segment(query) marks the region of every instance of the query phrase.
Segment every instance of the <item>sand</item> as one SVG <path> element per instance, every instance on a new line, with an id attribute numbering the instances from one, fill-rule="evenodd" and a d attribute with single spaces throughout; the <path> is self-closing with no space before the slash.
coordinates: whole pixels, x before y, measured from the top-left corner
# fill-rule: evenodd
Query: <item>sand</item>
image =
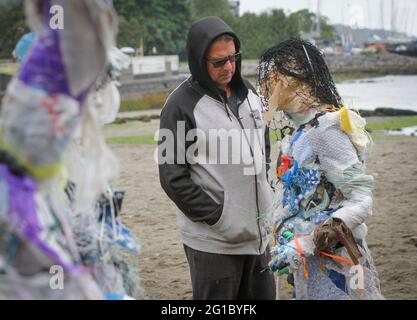
<path id="1" fill-rule="evenodd" d="M 368 158 L 367 172 L 374 176 L 376 184 L 373 215 L 368 221 L 369 233 L 367 239 L 380 277 L 382 292 L 387 299 L 417 299 L 417 247 L 412 238 L 417 236 L 417 137 L 377 140 Z M 123 222 L 132 229 L 140 240 L 141 248 L 139 259 L 141 283 L 148 299 L 191 299 L 192 293 L 188 267 L 176 223 L 175 206 L 164 193 L 159 183 L 158 170 L 154 157 L 155 145 L 112 146 L 121 162 L 121 175 L 116 184 L 119 189 L 127 191 L 122 211 Z M 285 300 L 289 297 L 284 278 L 280 282 L 280 298 Z"/>

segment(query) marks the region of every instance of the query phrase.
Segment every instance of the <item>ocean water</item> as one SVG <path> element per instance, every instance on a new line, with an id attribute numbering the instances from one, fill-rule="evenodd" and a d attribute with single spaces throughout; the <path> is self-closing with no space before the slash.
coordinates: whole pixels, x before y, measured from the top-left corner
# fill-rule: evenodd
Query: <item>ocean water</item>
<path id="1" fill-rule="evenodd" d="M 339 92 L 343 99 L 344 103 L 348 106 L 366 110 L 373 110 L 379 107 L 401 109 L 405 109 L 417 111 L 417 75 L 390 75 L 382 77 L 356 80 L 346 81 L 336 85 Z"/>
<path id="2" fill-rule="evenodd" d="M 390 130 L 386 132 L 390 135 L 402 135 L 413 136 L 417 136 L 417 126 L 410 126 L 412 127 L 408 127 L 402 128 L 398 130 Z"/>

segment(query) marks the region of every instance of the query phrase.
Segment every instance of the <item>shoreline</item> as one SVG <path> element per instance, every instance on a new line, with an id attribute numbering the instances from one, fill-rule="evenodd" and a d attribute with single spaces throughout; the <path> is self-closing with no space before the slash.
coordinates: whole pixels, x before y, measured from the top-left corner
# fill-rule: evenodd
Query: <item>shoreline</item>
<path id="1" fill-rule="evenodd" d="M 176 225 L 176 208 L 160 187 L 158 176 L 158 168 L 153 158 L 155 145 L 112 145 L 112 149 L 123 164 L 120 177 L 114 184 L 121 190 L 127 191 L 121 214 L 122 220 L 140 240 L 141 254 L 134 258 L 140 269 L 141 284 L 148 299 L 157 300 L 163 299 L 184 300 L 192 299 L 192 292 L 189 271 L 179 232 Z M 373 216 L 366 221 L 369 229 L 367 242 L 372 254 L 381 283 L 382 292 L 386 299 L 417 299 L 417 281 L 415 277 L 417 262 L 416 247 L 412 239 L 417 236 L 417 215 L 413 204 L 417 199 L 417 139 L 399 137 L 394 140 L 384 139 L 376 141 L 368 156 L 367 172 L 374 176 L 375 183 Z M 286 278 L 280 278 L 280 299 L 288 299 L 287 292 Z"/>
<path id="2" fill-rule="evenodd" d="M 366 110 L 360 109 L 358 110 L 361 116 L 368 119 L 379 120 L 389 120 L 389 118 L 412 117 L 417 116 L 417 112 L 410 110 L 403 109 L 385 108 L 377 108 L 373 110 Z M 159 119 L 161 108 L 153 108 L 151 109 L 119 112 L 116 119 L 113 124 L 122 124 L 131 121 L 135 121 L 150 122 L 148 121 Z"/>

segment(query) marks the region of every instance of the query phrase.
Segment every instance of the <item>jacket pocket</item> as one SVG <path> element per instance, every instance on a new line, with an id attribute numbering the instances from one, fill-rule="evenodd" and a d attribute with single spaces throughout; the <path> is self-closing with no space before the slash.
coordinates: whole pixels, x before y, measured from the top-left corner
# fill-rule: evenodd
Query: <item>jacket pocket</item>
<path id="1" fill-rule="evenodd" d="M 225 190 L 224 197 L 223 210 L 219 220 L 213 225 L 210 227 L 223 239 L 229 243 L 238 243 L 251 240 L 255 240 L 259 238 L 259 233 L 256 220 L 256 212 L 251 213 L 247 208 L 237 205 L 233 205 L 232 200 L 229 193 Z"/>
<path id="2" fill-rule="evenodd" d="M 217 230 L 219 230 L 221 225 L 223 224 L 223 220 L 225 211 L 225 207 L 227 199 L 227 195 L 226 191 L 224 191 L 223 198 L 223 208 L 220 216 L 218 220 L 212 225 L 210 225 L 211 228 Z"/>

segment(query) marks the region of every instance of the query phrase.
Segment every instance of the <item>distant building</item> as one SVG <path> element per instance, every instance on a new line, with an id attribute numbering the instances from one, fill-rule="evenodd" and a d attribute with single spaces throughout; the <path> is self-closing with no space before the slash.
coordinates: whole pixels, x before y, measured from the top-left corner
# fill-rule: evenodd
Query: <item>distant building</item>
<path id="1" fill-rule="evenodd" d="M 229 7 L 231 12 L 235 17 L 239 17 L 240 13 L 240 1 L 234 0 L 229 0 Z"/>

